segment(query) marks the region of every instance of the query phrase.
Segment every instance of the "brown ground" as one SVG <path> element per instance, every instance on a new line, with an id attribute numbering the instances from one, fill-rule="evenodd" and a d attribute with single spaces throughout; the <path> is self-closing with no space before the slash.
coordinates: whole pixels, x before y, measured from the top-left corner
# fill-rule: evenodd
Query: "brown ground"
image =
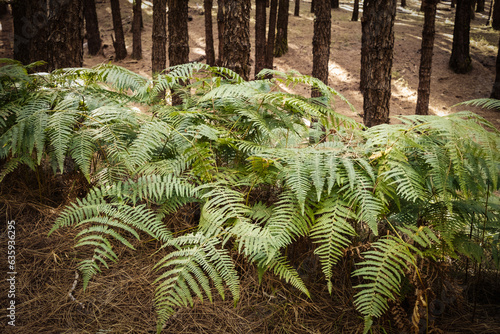
<path id="1" fill-rule="evenodd" d="M 73 176 L 46 177 L 40 180 L 41 192 L 33 175 L 20 170 L 0 185 L 0 215 L 17 221 L 16 238 L 16 327 L 6 326 L 7 285 L 3 274 L 0 284 L 0 332 L 25 334 L 96 333 L 154 333 L 155 315 L 152 299 L 154 288 L 151 284 L 156 276 L 150 271 L 158 256 L 149 257 L 158 246 L 146 239 L 134 244 L 139 251 L 131 252 L 123 248 L 116 249 L 121 261 L 92 280 L 87 291 L 83 292 L 80 278 L 73 294 L 79 302 L 72 302 L 68 295 L 74 280 L 74 269 L 82 256 L 74 250 L 74 231 L 61 230 L 47 237 L 53 222 L 62 208 L 84 190 Z M 349 274 L 351 263 L 347 261 L 337 268 L 334 291 L 331 297 L 325 290 L 325 283 L 316 277 L 309 278 L 308 285 L 313 295 L 310 301 L 271 275 L 266 276 L 261 286 L 257 284 L 255 268 L 244 264 L 239 269 L 242 279 L 242 299 L 236 307 L 229 301 L 216 300 L 215 304 L 197 302 L 194 308 L 181 310 L 166 327 L 164 333 L 326 333 L 360 333 L 362 321 L 352 305 L 353 291 L 350 287 Z M 489 96 L 494 78 L 498 33 L 485 26 L 486 16 L 480 13 L 472 23 L 472 45 L 473 71 L 466 75 L 455 75 L 447 67 L 451 47 L 454 10 L 449 10 L 448 2 L 439 5 L 431 100 L 431 110 L 440 116 L 454 110 L 449 107 L 464 100 Z M 412 114 L 415 109 L 422 16 L 418 11 L 418 1 L 409 0 L 407 9 L 398 8 L 393 76 L 392 115 Z M 350 22 L 351 4 L 341 2 L 341 9 L 333 11 L 333 35 L 330 84 L 347 97 L 361 113 L 362 98 L 358 90 L 361 37 L 360 22 Z M 493 273 L 490 284 L 485 276 L 481 287 L 474 291 L 479 302 L 475 311 L 470 299 L 453 304 L 437 321 L 444 333 L 500 333 L 498 292 L 492 289 L 498 285 L 498 277 Z M 310 1 L 302 5 L 301 17 L 290 16 L 289 53 L 275 61 L 277 70 L 295 69 L 305 74 L 311 74 L 313 16 L 309 12 Z M 148 77 L 151 70 L 151 2 L 144 1 L 143 60 L 138 62 L 128 58 L 117 63 Z M 111 39 L 112 27 L 109 1 L 97 0 L 102 34 L 106 47 L 103 56 L 85 57 L 85 67 L 109 61 L 113 54 Z M 202 0 L 191 1 L 193 21 L 189 24 L 191 61 L 204 55 L 204 18 L 194 11 L 202 6 Z M 11 21 L 3 19 L 0 37 L 0 56 L 10 56 L 12 40 L 9 34 Z M 129 54 L 131 50 L 131 0 L 122 0 L 122 9 Z M 477 111 L 500 128 L 499 113 L 491 111 Z M 187 228 L 190 223 L 186 216 L 173 216 L 168 223 Z M 380 320 L 388 333 L 398 333 L 390 316 Z M 6 254 L 6 234 L 2 232 L 0 253 Z M 1 255 L 0 272 L 7 272 L 5 255 Z M 341 112 L 350 113 L 340 102 L 338 107 Z M 5 231 L 5 221 L 2 217 L 0 230 Z M 373 333 L 382 333 L 377 323 Z"/>

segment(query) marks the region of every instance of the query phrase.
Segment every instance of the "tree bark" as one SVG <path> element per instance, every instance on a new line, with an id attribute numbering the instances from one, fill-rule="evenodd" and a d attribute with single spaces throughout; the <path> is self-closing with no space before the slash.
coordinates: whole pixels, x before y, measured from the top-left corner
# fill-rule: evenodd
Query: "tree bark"
<path id="1" fill-rule="evenodd" d="M 364 124 L 369 127 L 380 124 L 389 122 L 389 106 L 391 94 L 391 71 L 393 59 L 394 41 L 394 22 L 396 10 L 396 0 L 365 0 L 363 6 L 362 31 L 361 68 L 361 89 L 363 96 Z"/>
<path id="2" fill-rule="evenodd" d="M 353 11 L 351 21 L 358 21 L 359 15 L 359 0 L 354 0 Z"/>
<path id="3" fill-rule="evenodd" d="M 255 28 L 255 78 L 257 75 L 265 66 L 266 58 L 266 9 L 265 5 L 267 0 L 256 0 Z"/>
<path id="4" fill-rule="evenodd" d="M 223 63 L 224 57 L 224 47 L 225 25 L 225 15 L 224 10 L 225 4 L 225 0 L 218 0 L 217 20 L 218 34 L 218 41 L 219 39 L 218 49 L 219 53 L 218 58 L 218 63 L 219 65 Z"/>
<path id="5" fill-rule="evenodd" d="M 189 62 L 189 46 L 188 23 L 188 1 L 182 0 L 168 0 L 168 29 L 169 41 L 168 45 L 169 67 L 184 64 Z M 182 98 L 177 94 L 172 93 L 172 105 L 180 105 L 182 102 Z"/>
<path id="6" fill-rule="evenodd" d="M 268 34 L 266 49 L 266 59 L 265 63 L 267 69 L 273 69 L 274 55 L 274 45 L 275 41 L 276 25 L 278 0 L 271 0 L 270 5 L 269 21 Z"/>
<path id="7" fill-rule="evenodd" d="M 450 68 L 456 73 L 463 74 L 469 72 L 472 68 L 470 53 L 470 17 L 471 9 L 470 0 L 458 0 L 457 4 L 454 27 L 452 51 L 449 63 Z"/>
<path id="8" fill-rule="evenodd" d="M 316 0 L 311 0 L 311 3 L 310 12 L 313 13 L 315 12 L 315 4 Z"/>
<path id="9" fill-rule="evenodd" d="M 84 26 L 83 7 L 83 0 L 49 0 L 48 4 L 49 12 L 49 20 L 48 31 L 51 32 L 46 44 L 44 40 L 39 42 L 47 45 L 48 55 L 48 70 L 51 71 L 55 69 L 69 67 L 81 67 L 83 64 L 83 30 Z"/>
<path id="10" fill-rule="evenodd" d="M 152 40 L 152 70 L 153 76 L 163 71 L 166 67 L 166 43 L 167 39 L 166 30 L 166 0 L 153 0 L 153 17 Z"/>
<path id="11" fill-rule="evenodd" d="M 500 30 L 500 1 L 496 0 L 498 1 L 494 1 L 491 24 L 492 24 L 492 28 L 496 30 Z"/>
<path id="12" fill-rule="evenodd" d="M 295 0 L 294 15 L 295 16 L 300 16 L 300 0 Z"/>
<path id="13" fill-rule="evenodd" d="M 111 4 L 112 17 L 113 23 L 113 27 L 115 35 L 115 40 L 113 40 L 113 43 L 115 51 L 115 60 L 118 61 L 126 58 L 127 54 L 125 43 L 122 20 L 121 17 L 120 4 L 119 0 L 110 0 Z"/>
<path id="14" fill-rule="evenodd" d="M 142 4 L 142 0 L 134 0 L 133 9 L 132 34 L 133 32 L 133 47 L 132 58 L 138 60 L 142 59 L 142 41 L 141 34 L 142 30 L 141 27 L 142 7 L 141 9 Z"/>
<path id="15" fill-rule="evenodd" d="M 40 0 L 30 1 L 16 0 L 11 5 L 14 22 L 14 58 L 24 64 L 28 64 L 39 60 L 43 60 L 49 63 L 48 47 L 47 43 L 49 24 L 47 12 L 48 6 L 47 0 Z M 46 65 L 36 68 L 40 71 L 47 71 L 49 66 Z"/>
<path id="16" fill-rule="evenodd" d="M 330 0 L 316 0 L 316 13 L 314 21 L 313 50 L 313 65 L 312 76 L 319 79 L 324 83 L 328 85 L 328 66 L 330 53 L 331 31 L 331 4 Z M 313 97 L 317 97 L 321 96 L 320 92 L 313 88 L 311 95 Z"/>
<path id="17" fill-rule="evenodd" d="M 492 98 L 496 99 L 500 99 L 500 39 L 499 41 L 499 47 L 497 56 L 496 61 L 496 75 L 494 83 L 492 92 L 490 96 Z"/>
<path id="18" fill-rule="evenodd" d="M 424 0 L 424 25 L 422 34 L 421 57 L 419 73 L 419 78 L 418 93 L 416 111 L 416 115 L 429 115 L 429 100 L 430 94 L 431 74 L 433 50 L 435 34 L 435 21 L 437 4 L 439 0 Z"/>
<path id="19" fill-rule="evenodd" d="M 338 9 L 339 7 L 339 0 L 331 0 L 331 9 Z"/>
<path id="20" fill-rule="evenodd" d="M 249 80 L 250 72 L 250 13 L 251 5 L 250 0 L 225 0 L 224 8 L 225 16 L 225 27 L 223 53 L 224 55 L 222 66 L 230 69 L 237 73 L 245 80 Z"/>
<path id="21" fill-rule="evenodd" d="M 205 26 L 205 43 L 206 63 L 211 66 L 215 66 L 215 53 L 214 48 L 213 31 L 212 12 L 213 4 L 213 0 L 204 0 L 204 4 Z"/>
<path id="22" fill-rule="evenodd" d="M 100 35 L 98 20 L 96 9 L 95 0 L 84 0 L 84 12 L 86 32 L 87 43 L 88 47 L 88 51 L 90 55 L 94 55 L 98 54 L 101 50 L 102 42 Z"/>
<path id="23" fill-rule="evenodd" d="M 279 0 L 279 5 L 277 23 L 277 30 L 275 44 L 274 57 L 280 57 L 288 52 L 288 43 L 287 38 L 288 22 L 289 0 Z"/>

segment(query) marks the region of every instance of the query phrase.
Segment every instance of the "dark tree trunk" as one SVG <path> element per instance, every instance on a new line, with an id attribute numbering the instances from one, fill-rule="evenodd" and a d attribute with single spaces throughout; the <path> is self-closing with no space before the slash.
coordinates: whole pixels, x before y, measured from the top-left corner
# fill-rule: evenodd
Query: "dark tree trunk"
<path id="1" fill-rule="evenodd" d="M 494 1 L 492 16 L 492 28 L 496 30 L 500 30 L 500 1 L 496 0 L 498 1 Z"/>
<path id="2" fill-rule="evenodd" d="M 476 12 L 481 13 L 485 11 L 485 0 L 478 0 L 477 3 Z"/>
<path id="3" fill-rule="evenodd" d="M 270 5 L 269 21 L 268 34 L 266 49 L 266 59 L 265 63 L 267 69 L 273 69 L 274 55 L 274 48 L 276 28 L 277 12 L 277 8 L 278 0 L 271 0 Z"/>
<path id="4" fill-rule="evenodd" d="M 359 15 L 359 0 L 354 0 L 353 11 L 351 21 L 358 21 Z"/>
<path id="5" fill-rule="evenodd" d="M 166 43 L 167 39 L 166 28 L 166 0 L 153 0 L 153 17 L 152 40 L 152 70 L 153 76 L 163 71 L 166 67 Z"/>
<path id="6" fill-rule="evenodd" d="M 213 0 L 204 0 L 204 4 L 205 26 L 205 43 L 206 63 L 211 66 L 215 66 L 215 53 L 214 49 L 213 30 L 212 16 Z"/>
<path id="7" fill-rule="evenodd" d="M 300 0 L 295 0 L 294 15 L 295 16 L 300 16 Z"/>
<path id="8" fill-rule="evenodd" d="M 24 1 L 20 0 L 16 0 L 11 4 L 14 21 L 14 59 L 20 61 L 24 64 L 28 64 L 39 60 L 43 60 L 49 62 L 48 47 L 47 43 L 49 24 L 47 13 L 47 0 Z M 45 65 L 37 68 L 40 71 L 47 71 L 49 66 Z"/>
<path id="9" fill-rule="evenodd" d="M 168 0 L 168 27 L 169 43 L 168 47 L 169 67 L 184 64 L 189 62 L 189 46 L 188 23 L 188 1 L 182 0 Z"/>
<path id="10" fill-rule="evenodd" d="M 19 61 L 24 64 L 30 64 L 30 47 L 33 38 L 39 30 L 27 26 L 30 24 L 29 16 L 29 3 L 22 0 L 16 0 L 11 4 L 13 18 L 14 34 L 14 59 Z"/>
<path id="11" fill-rule="evenodd" d="M 219 65 L 223 63 L 224 59 L 224 47 L 225 25 L 225 15 L 224 10 L 225 4 L 225 0 L 218 0 L 217 20 L 218 34 L 218 52 L 219 50 L 218 59 L 218 63 Z"/>
<path id="12" fill-rule="evenodd" d="M 142 0 L 134 0 L 133 9 L 132 34 L 133 32 L 133 47 L 132 58 L 137 60 L 142 59 L 142 44 L 141 31 L 142 33 L 141 24 L 142 10 L 141 8 L 142 4 Z"/>
<path id="13" fill-rule="evenodd" d="M 396 10 L 396 0 L 365 0 L 363 6 L 362 31 L 361 68 L 361 89 L 363 96 L 364 124 L 369 127 L 380 124 L 389 122 L 389 106 L 391 94 L 391 71 L 393 59 L 394 41 L 394 22 Z"/>
<path id="14" fill-rule="evenodd" d="M 49 0 L 49 27 L 50 35 L 47 41 L 48 48 L 48 70 L 51 71 L 55 69 L 69 67 L 81 67 L 83 64 L 83 31 L 84 25 L 83 8 L 83 4 L 82 0 Z M 46 41 L 40 41 L 43 45 Z"/>
<path id="15" fill-rule="evenodd" d="M 449 63 L 450 68 L 456 73 L 463 74 L 469 72 L 472 68 L 469 46 L 470 42 L 470 26 L 471 0 L 458 0 L 456 11 L 453 38 L 453 44 L 451 56 Z"/>
<path id="16" fill-rule="evenodd" d="M 331 9 L 338 9 L 339 7 L 339 0 L 331 0 Z"/>
<path id="17" fill-rule="evenodd" d="M 401 7 L 404 7 L 402 8 L 406 7 L 407 3 L 406 5 L 406 0 L 401 0 Z"/>
<path id="18" fill-rule="evenodd" d="M 314 21 L 313 50 L 313 65 L 312 76 L 319 79 L 323 82 L 328 85 L 328 65 L 330 52 L 331 32 L 331 4 L 330 0 L 316 0 L 316 13 Z M 317 97 L 321 95 L 319 91 L 313 88 L 312 93 L 312 97 Z"/>
<path id="19" fill-rule="evenodd" d="M 315 8 L 315 4 L 316 0 L 311 0 L 311 5 L 310 12 L 313 13 L 314 13 Z"/>
<path id="20" fill-rule="evenodd" d="M 266 9 L 265 5 L 267 0 L 256 0 L 255 28 L 255 77 L 265 67 L 266 57 Z"/>
<path id="21" fill-rule="evenodd" d="M 223 66 L 232 70 L 241 76 L 243 79 L 248 80 L 250 75 L 250 13 L 251 5 L 250 0 L 225 0 L 225 23 L 224 46 L 223 48 L 224 58 L 222 65 Z"/>
<path id="22" fill-rule="evenodd" d="M 451 8 L 455 8 L 457 1 L 458 0 L 451 0 L 450 6 Z"/>
<path id="23" fill-rule="evenodd" d="M 8 7 L 7 3 L 4 2 L 0 2 L 0 18 L 8 13 Z"/>
<path id="24" fill-rule="evenodd" d="M 113 27 L 115 35 L 115 40 L 113 40 L 113 44 L 115 51 L 115 60 L 118 61 L 126 58 L 127 54 L 125 43 L 123 28 L 121 17 L 120 4 L 119 0 L 110 0 L 111 4 L 112 17 L 113 23 Z"/>
<path id="25" fill-rule="evenodd" d="M 494 83 L 492 92 L 490 97 L 496 99 L 500 99 L 500 39 L 499 41 L 499 45 L 498 52 L 496 60 L 496 74 L 495 81 Z"/>
<path id="26" fill-rule="evenodd" d="M 189 46 L 188 23 L 188 1 L 182 0 L 168 0 L 168 26 L 169 44 L 168 48 L 169 62 L 169 67 L 184 64 L 189 62 Z M 182 98 L 177 94 L 172 94 L 172 105 L 178 105 L 182 103 Z"/>
<path id="27" fill-rule="evenodd" d="M 100 35 L 98 20 L 96 9 L 95 0 L 84 0 L 84 12 L 86 31 L 86 35 L 89 55 L 95 55 L 99 53 L 102 45 L 102 41 Z"/>
<path id="28" fill-rule="evenodd" d="M 431 78 L 432 59 L 435 34 L 435 21 L 437 4 L 439 0 L 424 0 L 424 25 L 422 34 L 421 57 L 419 73 L 419 77 L 418 94 L 416 110 L 416 115 L 429 115 L 429 102 Z"/>
<path id="29" fill-rule="evenodd" d="M 277 30 L 275 44 L 274 57 L 280 57 L 288 52 L 288 43 L 287 38 L 288 22 L 289 0 L 279 0 L 279 6 L 277 22 Z"/>

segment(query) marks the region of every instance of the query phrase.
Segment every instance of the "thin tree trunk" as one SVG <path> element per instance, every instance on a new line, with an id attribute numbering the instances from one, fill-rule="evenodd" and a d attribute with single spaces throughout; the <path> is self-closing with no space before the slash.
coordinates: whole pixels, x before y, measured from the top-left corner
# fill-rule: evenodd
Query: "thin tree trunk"
<path id="1" fill-rule="evenodd" d="M 205 43 L 206 63 L 211 66 L 215 66 L 215 53 L 214 49 L 213 30 L 212 16 L 213 0 L 204 0 L 204 4 L 205 26 Z"/>
<path id="2" fill-rule="evenodd" d="M 424 0 L 424 25 L 422 34 L 421 57 L 419 73 L 419 78 L 418 93 L 416 111 L 416 115 L 429 115 L 429 103 L 431 79 L 432 59 L 435 34 L 435 21 L 437 2 L 440 0 Z"/>
<path id="3" fill-rule="evenodd" d="M 300 0 L 295 0 L 294 15 L 295 16 L 300 16 Z"/>
<path id="4" fill-rule="evenodd" d="M 265 66 L 266 58 L 266 8 L 265 6 L 266 0 L 256 0 L 255 28 L 255 78 L 257 75 Z"/>
<path id="5" fill-rule="evenodd" d="M 316 13 L 314 21 L 313 50 L 313 65 L 312 76 L 319 79 L 328 86 L 328 66 L 330 53 L 331 33 L 331 4 L 330 0 L 316 0 Z M 314 88 L 311 93 L 312 97 L 317 97 L 321 96 L 320 92 Z"/>
<path id="6" fill-rule="evenodd" d="M 48 70 L 51 71 L 55 69 L 69 67 L 81 67 L 83 64 L 83 29 L 84 25 L 83 8 L 83 4 L 82 0 L 49 0 L 49 24 L 48 29 L 51 33 L 47 41 L 48 59 Z M 39 41 L 44 44 L 46 41 Z"/>
<path id="7" fill-rule="evenodd" d="M 273 69 L 274 55 L 274 48 L 276 28 L 277 8 L 278 0 L 270 0 L 270 7 L 269 20 L 268 35 L 266 49 L 266 68 Z"/>
<path id="8" fill-rule="evenodd" d="M 470 53 L 470 17 L 471 9 L 470 0 L 458 0 L 455 19 L 453 38 L 453 44 L 452 51 L 449 63 L 450 68 L 456 73 L 463 74 L 469 72 L 472 68 Z"/>
<path id="9" fill-rule="evenodd" d="M 496 75 L 494 83 L 492 92 L 490 97 L 496 99 L 500 99 L 500 39 L 499 41 L 499 45 L 498 52 L 496 60 Z"/>
<path id="10" fill-rule="evenodd" d="M 391 72 L 393 59 L 394 41 L 394 22 L 396 10 L 396 0 L 365 0 L 363 6 L 362 33 L 361 66 L 361 90 L 363 94 L 364 124 L 369 127 L 380 124 L 389 122 L 389 106 L 391 94 Z"/>
<path id="11" fill-rule="evenodd" d="M 133 40 L 133 47 L 132 58 L 137 60 L 142 59 L 142 44 L 141 31 L 142 33 L 141 27 L 142 7 L 141 9 L 142 4 L 142 0 L 134 0 L 133 9 L 133 20 L 132 24 Z"/>
<path id="12" fill-rule="evenodd" d="M 279 5 L 277 23 L 277 30 L 275 44 L 274 57 L 280 57 L 288 52 L 288 43 L 287 38 L 288 22 L 289 0 L 279 0 Z"/>
<path id="13" fill-rule="evenodd" d="M 84 11 L 88 51 L 90 55 L 95 55 L 99 53 L 102 45 L 102 41 L 100 35 L 98 20 L 96 9 L 95 0 L 84 0 Z"/>
<path id="14" fill-rule="evenodd" d="M 225 4 L 225 0 L 218 0 L 217 20 L 218 34 L 218 52 L 219 50 L 218 59 L 218 63 L 219 65 L 223 63 L 224 59 L 224 47 L 225 25 L 225 15 L 224 10 Z"/>
<path id="15" fill-rule="evenodd" d="M 406 0 L 401 0 L 401 7 L 405 8 L 407 4 L 406 5 Z"/>
<path id="16" fill-rule="evenodd" d="M 166 66 L 166 43 L 167 39 L 166 26 L 166 0 L 153 0 L 153 17 L 152 40 L 152 70 L 153 76 L 165 70 Z"/>
<path id="17" fill-rule="evenodd" d="M 225 0 L 225 5 L 224 9 L 225 15 L 225 21 L 224 48 L 223 50 L 224 58 L 222 65 L 232 70 L 241 76 L 245 80 L 249 80 L 250 70 L 250 13 L 251 5 L 250 0 Z"/>
<path id="18" fill-rule="evenodd" d="M 358 21 L 359 15 L 359 0 L 354 0 L 353 11 L 351 21 Z"/>
<path id="19" fill-rule="evenodd" d="M 126 58 L 127 54 L 125 43 L 123 28 L 121 17 L 120 4 L 119 0 L 110 0 L 111 4 L 112 17 L 113 23 L 113 27 L 115 35 L 115 40 L 113 40 L 113 43 L 115 51 L 115 60 L 118 61 Z"/>

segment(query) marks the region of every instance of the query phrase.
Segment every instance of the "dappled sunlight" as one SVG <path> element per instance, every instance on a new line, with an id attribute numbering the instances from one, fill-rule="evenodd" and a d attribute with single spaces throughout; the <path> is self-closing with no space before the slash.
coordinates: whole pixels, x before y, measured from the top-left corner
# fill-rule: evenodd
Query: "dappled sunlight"
<path id="1" fill-rule="evenodd" d="M 332 61 L 330 61 L 328 66 L 329 74 L 330 77 L 339 80 L 344 83 L 350 83 L 354 82 L 354 81 L 350 73 L 347 71 L 337 63 Z"/>

